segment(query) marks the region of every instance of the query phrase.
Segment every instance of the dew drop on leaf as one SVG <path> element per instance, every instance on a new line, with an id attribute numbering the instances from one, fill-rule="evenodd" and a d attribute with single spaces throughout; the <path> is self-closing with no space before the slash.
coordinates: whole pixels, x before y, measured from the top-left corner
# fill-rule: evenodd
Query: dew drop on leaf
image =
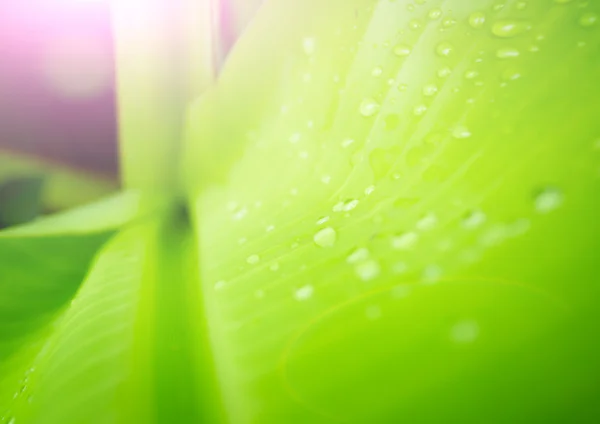
<path id="1" fill-rule="evenodd" d="M 355 267 L 355 272 L 358 277 L 363 281 L 370 281 L 376 278 L 380 275 L 381 268 L 378 262 L 373 259 L 367 259 L 367 260 L 357 263 Z"/>
<path id="2" fill-rule="evenodd" d="M 360 109 L 360 114 L 365 117 L 370 117 L 374 115 L 378 112 L 380 107 L 379 103 L 372 98 L 364 98 L 360 105 L 359 111 Z"/>
<path id="3" fill-rule="evenodd" d="M 456 139 L 464 139 L 468 138 L 472 135 L 470 131 L 467 127 L 460 125 L 454 128 L 452 132 L 452 136 Z"/>
<path id="4" fill-rule="evenodd" d="M 478 210 L 472 210 L 466 214 L 462 221 L 463 228 L 468 229 L 474 229 L 482 225 L 486 220 L 486 215 L 482 211 Z"/>
<path id="5" fill-rule="evenodd" d="M 316 221 L 316 222 L 317 225 L 321 225 L 329 221 L 330 219 L 330 217 L 328 216 L 324 216 L 320 218 Z"/>
<path id="6" fill-rule="evenodd" d="M 259 255 L 255 254 L 251 255 L 246 259 L 247 264 L 253 265 L 257 264 L 260 260 L 260 259 Z"/>
<path id="7" fill-rule="evenodd" d="M 440 56 L 442 57 L 446 57 L 450 56 L 453 52 L 453 47 L 450 43 L 446 42 L 442 42 L 437 45 L 436 49 L 436 53 Z"/>
<path id="8" fill-rule="evenodd" d="M 335 230 L 331 227 L 327 227 L 322 229 L 315 234 L 313 238 L 314 241 L 317 246 L 325 248 L 334 246 L 337 238 L 337 234 Z"/>
<path id="9" fill-rule="evenodd" d="M 598 21 L 598 15 L 595 13 L 591 12 L 587 12 L 581 16 L 579 20 L 579 24 L 583 27 L 591 27 L 595 25 Z"/>
<path id="10" fill-rule="evenodd" d="M 437 216 L 433 213 L 431 212 L 426 214 L 417 221 L 416 228 L 419 230 L 424 231 L 433 229 L 437 224 L 438 220 L 437 221 Z"/>
<path id="11" fill-rule="evenodd" d="M 451 75 L 452 71 L 449 67 L 445 66 L 438 70 L 437 74 L 439 78 L 446 78 Z"/>
<path id="12" fill-rule="evenodd" d="M 473 12 L 469 17 L 469 24 L 472 28 L 477 29 L 481 28 L 485 23 L 485 14 L 482 12 Z"/>
<path id="13" fill-rule="evenodd" d="M 434 84 L 429 84 L 423 87 L 423 95 L 430 97 L 430 96 L 434 96 L 438 91 L 438 87 Z"/>
<path id="14" fill-rule="evenodd" d="M 305 285 L 295 291 L 294 296 L 296 300 L 301 301 L 307 300 L 312 297 L 313 293 L 314 293 L 314 289 L 312 285 Z"/>
<path id="15" fill-rule="evenodd" d="M 534 203 L 536 211 L 543 214 L 548 213 L 558 208 L 562 204 L 563 200 L 563 196 L 562 192 L 558 189 L 554 187 L 548 187 L 541 190 L 535 195 L 534 199 Z"/>
<path id="16" fill-rule="evenodd" d="M 475 70 L 467 70 L 464 75 L 465 79 L 470 80 L 472 80 L 478 77 L 480 73 Z"/>
<path id="17" fill-rule="evenodd" d="M 364 248 L 358 248 L 352 252 L 346 259 L 347 263 L 353 264 L 356 263 L 367 260 L 368 259 L 370 254 L 368 249 Z"/>
<path id="18" fill-rule="evenodd" d="M 506 59 L 515 58 L 519 56 L 520 54 L 519 50 L 515 48 L 509 47 L 503 47 L 505 48 L 501 48 L 496 51 L 496 57 L 500 59 Z"/>
<path id="19" fill-rule="evenodd" d="M 510 38 L 515 37 L 526 32 L 531 29 L 531 25 L 527 22 L 524 22 L 512 20 L 502 20 L 496 22 L 492 27 L 492 34 L 498 37 L 503 38 Z"/>
<path id="20" fill-rule="evenodd" d="M 418 239 L 418 234 L 414 232 L 408 232 L 392 237 L 391 241 L 391 245 L 393 249 L 400 250 L 406 250 L 412 248 L 416 243 Z"/>
<path id="21" fill-rule="evenodd" d="M 519 70 L 511 68 L 509 68 L 504 71 L 501 76 L 502 80 L 507 81 L 513 81 L 518 79 L 522 76 Z"/>
<path id="22" fill-rule="evenodd" d="M 394 49 L 394 53 L 396 56 L 403 57 L 409 56 L 411 52 L 411 47 L 405 44 L 398 44 Z"/>
<path id="23" fill-rule="evenodd" d="M 438 8 L 433 8 L 435 9 L 430 10 L 428 14 L 428 18 L 431 20 L 435 20 L 439 19 L 442 15 L 443 14 L 442 10 Z"/>
<path id="24" fill-rule="evenodd" d="M 416 116 L 421 116 L 425 114 L 427 110 L 427 106 L 423 104 L 422 104 L 415 106 L 415 108 L 413 110 L 413 114 Z"/>

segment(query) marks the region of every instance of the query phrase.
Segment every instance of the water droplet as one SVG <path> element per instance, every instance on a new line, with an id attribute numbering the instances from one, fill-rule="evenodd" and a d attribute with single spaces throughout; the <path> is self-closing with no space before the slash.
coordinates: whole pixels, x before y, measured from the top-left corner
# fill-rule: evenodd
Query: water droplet
<path id="1" fill-rule="evenodd" d="M 370 281 L 376 278 L 380 275 L 381 270 L 380 266 L 378 262 L 372 259 L 368 259 L 355 265 L 355 272 L 358 277 L 362 280 L 366 282 L 366 281 Z"/>
<path id="2" fill-rule="evenodd" d="M 405 44 L 398 44 L 394 49 L 394 54 L 400 57 L 405 57 L 410 55 L 411 51 L 411 47 Z"/>
<path id="3" fill-rule="evenodd" d="M 510 20 L 503 20 L 495 22 L 492 28 L 492 33 L 496 36 L 502 38 L 510 38 L 515 37 L 530 30 L 532 26 L 527 22 L 518 21 Z"/>
<path id="4" fill-rule="evenodd" d="M 416 116 L 421 116 L 425 114 L 427 110 L 427 106 L 423 104 L 414 106 L 413 113 Z"/>
<path id="5" fill-rule="evenodd" d="M 455 19 L 451 18 L 447 18 L 443 20 L 442 23 L 443 28 L 450 28 L 454 26 L 457 22 Z"/>
<path id="6" fill-rule="evenodd" d="M 579 24 L 584 27 L 590 27 L 595 25 L 598 21 L 598 15 L 595 13 L 591 12 L 587 12 L 581 16 L 579 20 Z"/>
<path id="7" fill-rule="evenodd" d="M 370 254 L 369 250 L 363 247 L 364 248 L 358 248 L 355 250 L 347 257 L 346 262 L 350 264 L 352 264 L 367 260 L 368 259 Z"/>
<path id="8" fill-rule="evenodd" d="M 325 175 L 321 177 L 321 182 L 324 184 L 328 185 L 331 181 L 331 176 L 327 175 Z"/>
<path id="9" fill-rule="evenodd" d="M 479 76 L 479 72 L 475 70 L 467 70 L 464 74 L 465 79 L 470 80 L 477 78 Z"/>
<path id="10" fill-rule="evenodd" d="M 417 229 L 423 231 L 431 230 L 432 229 L 436 226 L 438 221 L 437 217 L 434 213 L 430 212 L 423 216 L 417 221 L 416 226 Z"/>
<path id="11" fill-rule="evenodd" d="M 524 10 L 526 9 L 528 5 L 527 2 L 523 1 L 521 1 L 516 4 L 516 9 L 519 10 Z"/>
<path id="12" fill-rule="evenodd" d="M 417 30 L 421 28 L 422 27 L 422 23 L 420 21 L 416 20 L 411 20 L 409 23 L 409 28 L 412 30 Z"/>
<path id="13" fill-rule="evenodd" d="M 534 202 L 536 211 L 543 214 L 548 213 L 558 208 L 562 204 L 563 200 L 563 195 L 561 191 L 556 188 L 552 187 L 548 187 L 541 190 L 535 195 Z"/>
<path id="14" fill-rule="evenodd" d="M 471 137 L 471 133 L 469 129 L 465 126 L 459 125 L 454 128 L 452 132 L 452 136 L 456 139 L 465 139 Z"/>
<path id="15" fill-rule="evenodd" d="M 380 77 L 382 74 L 383 73 L 383 69 L 380 67 L 378 66 L 373 69 L 371 74 L 372 74 L 373 77 Z"/>
<path id="16" fill-rule="evenodd" d="M 521 76 L 521 72 L 516 69 L 509 68 L 511 69 L 506 69 L 502 74 L 502 80 L 507 81 L 513 81 L 519 79 Z"/>
<path id="17" fill-rule="evenodd" d="M 479 241 L 483 246 L 490 247 L 495 246 L 501 243 L 508 237 L 508 233 L 506 225 L 500 224 L 495 224 L 490 228 L 480 237 Z"/>
<path id="18" fill-rule="evenodd" d="M 480 330 L 479 326 L 477 322 L 472 320 L 464 320 L 456 323 L 451 329 L 450 334 L 450 338 L 453 342 L 462 344 L 471 343 L 475 341 L 479 335 Z"/>
<path id="19" fill-rule="evenodd" d="M 328 216 L 324 216 L 320 218 L 319 218 L 316 223 L 317 225 L 321 225 L 329 221 L 330 219 L 330 217 Z"/>
<path id="20" fill-rule="evenodd" d="M 391 241 L 391 245 L 393 249 L 402 250 L 406 250 L 411 248 L 415 245 L 418 240 L 418 234 L 414 232 L 408 232 L 392 237 Z"/>
<path id="21" fill-rule="evenodd" d="M 473 12 L 469 17 L 469 24 L 472 28 L 477 29 L 481 28 L 485 23 L 486 18 L 484 13 L 482 12 Z"/>
<path id="22" fill-rule="evenodd" d="M 232 219 L 236 221 L 242 220 L 247 214 L 248 213 L 248 209 L 245 207 L 242 208 L 234 212 L 232 216 Z"/>
<path id="23" fill-rule="evenodd" d="M 365 315 L 368 320 L 373 321 L 378 319 L 382 317 L 382 312 L 380 306 L 376 305 L 372 305 L 368 307 L 367 307 L 365 311 Z"/>
<path id="24" fill-rule="evenodd" d="M 218 281 L 214 284 L 214 290 L 218 291 L 222 289 L 226 286 L 226 282 L 222 280 Z"/>
<path id="25" fill-rule="evenodd" d="M 462 221 L 462 226 L 466 229 L 474 229 L 482 225 L 486 221 L 487 217 L 482 211 L 478 210 L 472 210 L 466 214 Z"/>
<path id="26" fill-rule="evenodd" d="M 520 54 L 519 50 L 515 48 L 509 47 L 505 47 L 497 50 L 496 55 L 497 58 L 502 59 L 506 59 L 515 58 L 519 56 Z"/>
<path id="27" fill-rule="evenodd" d="M 434 96 L 438 91 L 438 87 L 434 84 L 429 84 L 423 87 L 423 94 L 426 96 Z"/>
<path id="28" fill-rule="evenodd" d="M 337 238 L 337 234 L 335 230 L 331 227 L 326 227 L 315 234 L 313 238 L 314 241 L 317 246 L 326 248 L 334 246 Z"/>
<path id="29" fill-rule="evenodd" d="M 371 186 L 373 185 L 366 187 L 364 191 L 365 195 L 369 196 L 370 195 L 375 191 L 375 186 Z"/>
<path id="30" fill-rule="evenodd" d="M 297 289 L 294 294 L 295 299 L 299 301 L 303 301 L 307 300 L 312 297 L 313 293 L 314 293 L 314 289 L 312 285 L 306 285 L 302 287 Z"/>
<path id="31" fill-rule="evenodd" d="M 354 209 L 358 206 L 359 202 L 359 200 L 355 199 L 347 199 L 349 200 L 338 202 L 335 206 L 334 204 L 333 211 L 336 212 L 348 212 Z"/>
<path id="32" fill-rule="evenodd" d="M 442 57 L 446 57 L 450 56 L 453 52 L 454 47 L 449 43 L 447 42 L 442 42 L 437 45 L 436 49 L 436 53 L 440 56 Z"/>
<path id="33" fill-rule="evenodd" d="M 247 257 L 246 262 L 251 265 L 253 265 L 257 264 L 260 260 L 260 259 L 259 255 L 255 254 L 254 254 Z"/>
<path id="34" fill-rule="evenodd" d="M 308 38 L 304 38 L 302 44 L 305 54 L 310 56 L 314 54 L 316 46 L 316 42 L 315 38 L 311 37 L 306 37 Z"/>
<path id="35" fill-rule="evenodd" d="M 343 140 L 341 144 L 343 148 L 346 148 L 353 144 L 356 141 L 353 139 L 348 139 L 350 138 Z"/>
<path id="36" fill-rule="evenodd" d="M 279 270 L 280 266 L 278 262 L 273 262 L 269 267 L 270 271 L 275 272 Z"/>
<path id="37" fill-rule="evenodd" d="M 370 98 L 367 98 L 362 101 L 359 109 L 362 116 L 369 117 L 374 115 L 379 111 L 380 107 L 379 103 L 377 103 L 374 99 Z"/>
<path id="38" fill-rule="evenodd" d="M 428 14 L 428 18 L 431 20 L 435 20 L 439 19 L 442 15 L 443 14 L 442 10 L 438 8 L 433 8 L 435 9 L 430 10 Z"/>
<path id="39" fill-rule="evenodd" d="M 440 69 L 439 69 L 437 73 L 438 77 L 442 78 L 446 78 L 451 75 L 452 71 L 449 67 L 446 66 Z"/>

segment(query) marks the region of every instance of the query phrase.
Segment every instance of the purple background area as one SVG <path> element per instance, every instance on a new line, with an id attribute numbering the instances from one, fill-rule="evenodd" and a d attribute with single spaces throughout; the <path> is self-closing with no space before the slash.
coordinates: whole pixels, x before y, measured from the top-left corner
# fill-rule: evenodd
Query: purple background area
<path id="1" fill-rule="evenodd" d="M 105 2 L 79 2 L 72 0 L 2 0 L 0 4 L 0 149 L 44 157 L 48 160 L 102 174 L 115 175 L 118 169 L 116 139 L 116 127 L 113 84 L 114 78 L 111 71 L 109 84 L 100 92 L 90 98 L 71 98 L 62 96 L 50 87 L 44 79 L 40 66 L 49 47 L 57 40 L 91 40 L 94 47 L 112 60 L 112 44 L 108 9 Z"/>

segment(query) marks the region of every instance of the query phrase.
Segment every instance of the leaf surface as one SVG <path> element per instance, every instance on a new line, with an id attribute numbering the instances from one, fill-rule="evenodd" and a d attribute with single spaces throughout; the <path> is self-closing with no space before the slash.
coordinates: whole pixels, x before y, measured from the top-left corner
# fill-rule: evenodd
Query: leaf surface
<path id="1" fill-rule="evenodd" d="M 593 329 L 598 319 L 598 274 L 594 264 L 599 245 L 598 111 L 600 88 L 594 81 L 600 71 L 598 5 L 592 2 L 510 1 L 311 1 L 300 2 L 268 1 L 233 52 L 216 88 L 193 107 L 187 179 L 205 193 L 196 199 L 204 283 L 214 289 L 208 299 L 215 354 L 231 423 L 429 422 L 540 422 L 597 418 L 600 411 L 589 402 L 597 388 L 600 342 Z"/>
<path id="2" fill-rule="evenodd" d="M 6 398 L 19 390 L 15 379 L 22 377 L 23 368 L 40 348 L 40 342 L 50 329 L 49 325 L 73 298 L 86 274 L 98 250 L 114 234 L 115 230 L 124 225 L 137 216 L 139 199 L 134 193 L 123 193 L 112 198 L 58 215 L 40 219 L 30 224 L 5 230 L 0 233 L 0 369 L 3 375 L 3 380 L 0 386 L 0 405 L 4 404 Z"/>

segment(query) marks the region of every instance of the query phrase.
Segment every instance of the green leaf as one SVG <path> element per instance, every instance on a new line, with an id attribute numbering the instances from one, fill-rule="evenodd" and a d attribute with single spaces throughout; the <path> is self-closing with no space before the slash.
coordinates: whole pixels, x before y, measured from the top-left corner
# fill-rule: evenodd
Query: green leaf
<path id="1" fill-rule="evenodd" d="M 191 112 L 186 178 L 197 194 L 195 206 L 203 255 L 203 279 L 215 289 L 209 299 L 215 354 L 231 422 L 532 422 L 586 420 L 600 415 L 591 403 L 600 373 L 600 339 L 597 334 L 599 281 L 594 256 L 600 246 L 598 154 L 600 86 L 592 84 L 599 72 L 600 26 L 591 18 L 600 14 L 596 3 L 536 1 L 503 3 L 488 1 L 316 1 L 267 3 L 234 50 L 215 89 L 200 100 Z"/>
<path id="2" fill-rule="evenodd" d="M 54 316 L 72 299 L 85 275 L 97 251 L 111 236 L 117 228 L 127 223 L 137 216 L 137 195 L 125 193 L 112 198 L 59 215 L 41 219 L 32 223 L 0 232 L 0 318 L 0 370 L 11 375 L 9 371 L 20 370 L 19 362 L 29 356 L 27 345 L 32 342 L 32 338 L 50 324 Z M 22 354 L 10 358 L 20 347 L 25 349 Z M 5 387 L 0 385 L 0 397 Z"/>
<path id="3" fill-rule="evenodd" d="M 100 252 L 83 284 L 54 326 L 41 336 L 36 355 L 26 361 L 17 374 L 21 380 L 4 380 L 4 388 L 12 388 L 15 394 L 8 403 L 8 416 L 24 422 L 38 423 L 169 422 L 223 422 L 223 411 L 219 398 L 205 323 L 206 319 L 199 291 L 196 250 L 186 223 L 176 219 L 152 218 L 119 233 Z"/>
<path id="4" fill-rule="evenodd" d="M 190 233 L 187 213 L 156 211 L 157 200 L 142 200 L 143 218 L 114 237 L 97 255 L 88 277 L 58 319 L 21 355 L 14 355 L 10 375 L 0 384 L 9 411 L 5 419 L 29 423 L 229 422 L 233 423 L 562 422 L 596 421 L 600 414 L 596 403 L 600 366 L 597 252 L 600 247 L 597 200 L 600 193 L 597 147 L 600 86 L 588 84 L 598 75 L 599 26 L 592 18 L 600 13 L 597 4 L 570 2 L 415 1 L 324 0 L 291 1 L 273 0 L 266 3 L 235 48 L 218 82 L 190 108 L 184 170 L 195 234 Z M 176 128 L 175 107 L 157 127 L 134 126 L 127 159 L 134 181 L 169 183 L 173 156 L 162 157 L 170 131 L 160 132 L 138 168 L 134 158 L 147 147 L 147 128 Z M 80 220 L 73 219 L 72 233 L 86 231 Z M 142 114 L 148 125 L 156 109 L 150 106 Z M 14 230 L 19 241 L 28 231 Z"/>

